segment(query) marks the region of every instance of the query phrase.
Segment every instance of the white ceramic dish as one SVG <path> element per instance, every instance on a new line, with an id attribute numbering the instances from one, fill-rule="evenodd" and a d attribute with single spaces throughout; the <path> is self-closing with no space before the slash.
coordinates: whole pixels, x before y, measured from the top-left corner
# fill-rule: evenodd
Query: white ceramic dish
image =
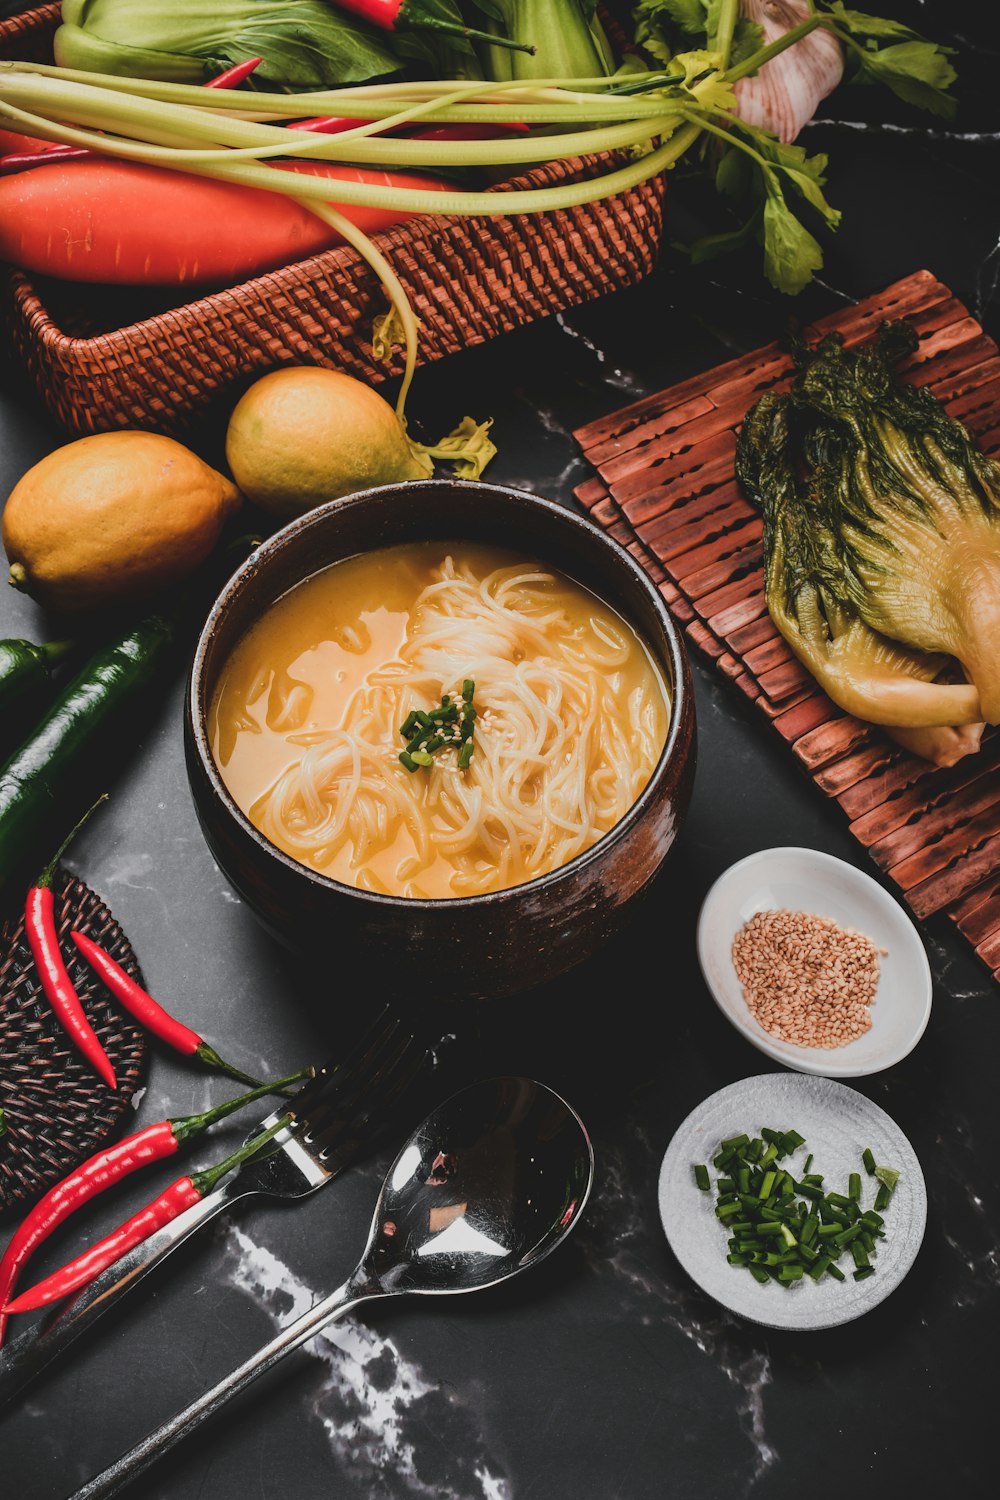
<path id="1" fill-rule="evenodd" d="M 792 1330 L 816 1330 L 852 1321 L 885 1299 L 901 1281 L 914 1262 L 924 1234 L 927 1209 L 926 1188 L 918 1158 L 905 1135 L 886 1112 L 856 1090 L 829 1079 L 780 1072 L 747 1078 L 724 1088 L 703 1101 L 678 1127 L 663 1158 L 658 1184 L 660 1214 L 667 1240 L 681 1265 L 698 1285 L 724 1307 L 758 1324 Z M 755 1281 L 746 1269 L 732 1266 L 727 1261 L 727 1233 L 715 1214 L 717 1170 L 711 1165 L 721 1140 L 742 1133 L 759 1136 L 762 1127 L 800 1132 L 806 1143 L 784 1162 L 794 1174 L 811 1152 L 814 1171 L 824 1174 L 824 1189 L 845 1192 L 851 1171 L 862 1176 L 862 1208 L 871 1208 L 877 1181 L 865 1173 L 861 1153 L 869 1147 L 879 1165 L 895 1168 L 901 1173 L 884 1216 L 885 1238 L 877 1243 L 874 1275 L 857 1283 L 853 1278 L 853 1262 L 847 1253 L 840 1263 L 846 1280 L 804 1278 L 789 1287 Z M 707 1164 L 713 1189 L 704 1192 L 695 1184 L 694 1164 Z"/>
<path id="2" fill-rule="evenodd" d="M 920 934 L 900 904 L 871 877 L 836 857 L 809 848 L 789 846 L 762 850 L 734 864 L 717 879 L 705 897 L 697 925 L 697 952 L 703 976 L 717 1004 L 737 1030 L 761 1052 L 796 1071 L 832 1077 L 860 1077 L 888 1069 L 908 1054 L 922 1036 L 930 1015 L 933 985 L 929 964 Z M 880 960 L 880 978 L 871 1010 L 872 1025 L 864 1035 L 837 1048 L 802 1047 L 768 1034 L 749 1009 L 732 958 L 732 943 L 739 929 L 758 911 L 779 909 L 803 911 L 833 919 L 841 926 L 862 932 L 887 953 Z"/>

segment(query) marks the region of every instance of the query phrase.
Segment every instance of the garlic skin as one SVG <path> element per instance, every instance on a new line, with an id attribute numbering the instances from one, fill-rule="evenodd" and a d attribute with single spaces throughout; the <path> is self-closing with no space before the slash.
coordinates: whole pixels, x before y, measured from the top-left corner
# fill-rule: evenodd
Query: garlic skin
<path id="1" fill-rule="evenodd" d="M 843 75 L 842 48 L 836 37 L 823 28 L 818 28 L 765 64 L 756 76 L 740 80 L 735 86 L 738 116 L 748 124 L 768 130 L 785 143 L 792 142 L 814 113 L 819 103 L 837 87 Z M 762 25 L 766 45 L 775 41 L 810 16 L 810 8 L 806 0 L 740 0 L 740 15 Z"/>

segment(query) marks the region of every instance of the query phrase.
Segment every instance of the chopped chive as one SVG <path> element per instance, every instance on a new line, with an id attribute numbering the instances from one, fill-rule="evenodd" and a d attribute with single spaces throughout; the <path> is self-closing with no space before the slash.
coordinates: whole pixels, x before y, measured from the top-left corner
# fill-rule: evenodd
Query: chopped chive
<path id="1" fill-rule="evenodd" d="M 699 1163 L 694 1165 L 694 1172 L 696 1184 L 703 1191 L 707 1191 L 711 1189 L 710 1177 L 706 1164 Z"/>
<path id="2" fill-rule="evenodd" d="M 463 685 L 462 721 L 459 725 L 459 707 L 450 694 L 444 692 L 440 705 L 434 710 L 413 709 L 408 713 L 400 726 L 399 733 L 407 743 L 399 758 L 408 771 L 414 771 L 419 767 L 429 768 L 433 763 L 432 757 L 436 752 L 451 746 L 459 746 L 459 769 L 467 769 L 471 759 L 473 729 L 476 711 L 472 701 L 474 682 L 467 678 Z"/>
<path id="3" fill-rule="evenodd" d="M 803 1169 L 803 1175 L 806 1176 L 809 1174 L 813 1160 L 813 1156 L 810 1152 L 806 1158 Z"/>
<path id="4" fill-rule="evenodd" d="M 875 1274 L 875 1267 L 868 1265 L 857 1268 L 853 1273 L 853 1280 L 860 1281 L 872 1276 Z"/>
<path id="5" fill-rule="evenodd" d="M 876 1168 L 875 1158 L 870 1148 L 866 1147 L 862 1152 L 862 1161 L 866 1171 L 870 1175 L 874 1175 Z"/>
<path id="6" fill-rule="evenodd" d="M 861 1213 L 862 1172 L 848 1173 L 848 1194 L 822 1188 L 823 1175 L 812 1171 L 813 1158 L 810 1152 L 799 1180 L 780 1162 L 806 1143 L 800 1133 L 764 1127 L 751 1139 L 746 1133 L 721 1139 L 711 1160 L 718 1170 L 714 1213 L 726 1232 L 728 1263 L 751 1272 L 761 1285 L 773 1279 L 786 1288 L 808 1275 L 815 1283 L 825 1275 L 842 1282 L 847 1278 L 836 1262 L 848 1251 L 858 1280 L 873 1274 L 877 1240 L 886 1238 L 880 1209 L 886 1207 L 899 1174 L 893 1169 L 875 1168 L 878 1184 L 875 1206 Z M 704 1190 L 711 1182 L 707 1165 L 694 1169 L 696 1183 Z"/>

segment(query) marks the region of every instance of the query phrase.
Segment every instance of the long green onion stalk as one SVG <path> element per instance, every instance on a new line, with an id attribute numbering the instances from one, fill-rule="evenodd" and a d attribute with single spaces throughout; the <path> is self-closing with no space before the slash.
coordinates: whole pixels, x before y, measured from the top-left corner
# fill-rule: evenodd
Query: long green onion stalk
<path id="1" fill-rule="evenodd" d="M 739 0 L 719 0 L 712 49 L 679 53 L 658 70 L 629 63 L 612 76 L 447 80 L 414 79 L 284 94 L 210 90 L 191 84 L 86 72 L 58 66 L 0 62 L 0 124 L 36 137 L 126 159 L 285 194 L 334 226 L 368 263 L 388 294 L 391 311 L 379 322 L 376 343 L 388 360 L 396 343 L 405 349 L 405 371 L 396 404 L 401 420 L 416 361 L 418 323 L 386 255 L 330 204 L 330 180 L 289 172 L 270 164 L 273 158 L 405 168 L 517 170 L 533 163 L 597 160 L 598 173 L 539 188 L 455 189 L 443 192 L 337 180 L 338 203 L 436 215 L 501 216 L 567 209 L 626 192 L 670 169 L 693 148 L 738 154 L 754 176 L 760 205 L 751 226 L 763 248 L 765 275 L 780 290 L 794 294 L 807 284 L 823 258 L 807 222 L 834 227 L 839 217 L 823 195 L 825 160 L 738 120 L 733 83 L 772 61 L 817 26 L 830 28 L 847 49 L 862 39 L 873 56 L 940 50 L 921 40 L 896 46 L 899 28 L 884 47 L 872 19 L 837 5 L 814 11 L 800 26 L 730 68 L 730 51 Z M 417 120 L 442 125 L 528 126 L 488 140 L 404 139 L 387 133 Z M 320 134 L 280 123 L 314 115 L 357 119 L 360 124 L 339 134 Z M 521 23 L 517 6 L 508 6 L 510 22 Z"/>

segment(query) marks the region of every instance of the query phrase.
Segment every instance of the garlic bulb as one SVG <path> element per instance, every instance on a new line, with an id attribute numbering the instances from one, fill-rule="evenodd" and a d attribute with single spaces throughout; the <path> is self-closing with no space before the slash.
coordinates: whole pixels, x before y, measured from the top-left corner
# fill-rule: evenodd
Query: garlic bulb
<path id="1" fill-rule="evenodd" d="M 738 116 L 749 124 L 767 129 L 784 142 L 794 141 L 801 129 L 813 115 L 819 103 L 837 87 L 843 75 L 843 60 L 840 43 L 829 31 L 819 27 L 764 65 L 757 75 L 740 80 L 735 87 Z M 761 25 L 766 44 L 772 43 L 811 15 L 808 0 L 740 0 L 740 15 Z"/>

